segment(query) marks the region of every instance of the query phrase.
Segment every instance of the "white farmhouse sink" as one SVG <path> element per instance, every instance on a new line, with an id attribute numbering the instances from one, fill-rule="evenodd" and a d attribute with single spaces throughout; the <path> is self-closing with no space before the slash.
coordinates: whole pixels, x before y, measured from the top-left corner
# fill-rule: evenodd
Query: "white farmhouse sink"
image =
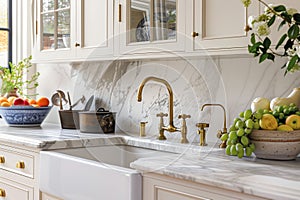
<path id="1" fill-rule="evenodd" d="M 107 200 L 142 200 L 142 177 L 140 173 L 135 170 L 130 168 L 129 164 L 138 158 L 158 156 L 167 156 L 174 153 L 163 152 L 149 149 L 123 145 L 112 145 L 110 146 L 103 146 L 83 148 L 68 149 L 64 149 L 52 151 L 42 151 L 40 154 L 40 190 L 66 200 L 96 200 L 100 199 Z"/>

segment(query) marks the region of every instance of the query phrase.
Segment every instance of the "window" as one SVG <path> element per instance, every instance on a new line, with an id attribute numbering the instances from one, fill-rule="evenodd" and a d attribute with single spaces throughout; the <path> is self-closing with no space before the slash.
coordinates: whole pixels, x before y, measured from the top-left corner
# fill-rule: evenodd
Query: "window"
<path id="1" fill-rule="evenodd" d="M 0 0 L 0 66 L 5 67 L 9 67 L 8 63 L 13 61 L 12 60 L 12 0 Z"/>

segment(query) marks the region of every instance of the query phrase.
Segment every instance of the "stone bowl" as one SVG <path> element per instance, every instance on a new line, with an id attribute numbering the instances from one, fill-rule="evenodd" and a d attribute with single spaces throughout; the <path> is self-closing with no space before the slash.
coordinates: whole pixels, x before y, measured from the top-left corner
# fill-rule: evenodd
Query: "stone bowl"
<path id="1" fill-rule="evenodd" d="M 255 149 L 254 153 L 257 158 L 276 160 L 291 160 L 296 159 L 300 151 L 300 130 L 292 131 L 279 131 L 259 130 L 253 130 L 249 137 L 251 141 L 255 145 Z"/>
<path id="2" fill-rule="evenodd" d="M 46 118 L 52 107 L 53 106 L 43 107 L 23 106 L 12 106 L 10 107 L 0 107 L 0 116 L 5 119 L 6 123 L 10 126 L 15 127 L 31 127 L 40 126 L 44 120 Z"/>

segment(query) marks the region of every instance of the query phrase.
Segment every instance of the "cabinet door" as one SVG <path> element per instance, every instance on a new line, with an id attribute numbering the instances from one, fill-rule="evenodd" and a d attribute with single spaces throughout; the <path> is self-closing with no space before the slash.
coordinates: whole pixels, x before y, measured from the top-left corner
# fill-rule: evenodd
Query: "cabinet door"
<path id="1" fill-rule="evenodd" d="M 191 31 L 198 34 L 198 36 L 195 36 L 193 42 L 193 50 L 223 51 L 226 50 L 239 50 L 243 49 L 247 50 L 247 46 L 249 42 L 249 35 L 244 30 L 246 24 L 249 16 L 253 15 L 257 15 L 259 12 L 259 7 L 257 1 L 252 1 L 252 5 L 246 10 L 240 0 L 228 0 L 224 1 L 216 0 L 194 0 L 194 29 Z"/>
<path id="2" fill-rule="evenodd" d="M 113 55 L 113 7 L 114 1 L 110 0 L 103 0 L 99 1 L 91 0 L 78 0 L 77 13 L 77 20 L 78 28 L 77 26 L 78 40 L 79 45 L 76 49 L 76 58 L 93 59 L 100 58 L 109 55 Z"/>
<path id="3" fill-rule="evenodd" d="M 119 38 L 119 45 L 120 54 L 129 54 L 153 52 L 161 52 L 169 50 L 179 52 L 185 50 L 185 1 L 181 0 L 120 0 L 118 5 L 116 6 L 117 10 L 117 20 L 116 25 L 119 35 L 116 36 Z"/>
<path id="4" fill-rule="evenodd" d="M 75 56 L 74 48 L 76 35 L 76 23 L 75 18 L 76 4 L 76 0 L 37 0 L 36 5 L 36 36 L 35 51 L 34 60 L 43 61 L 55 61 L 66 60 L 66 58 L 70 58 Z"/>
<path id="5" fill-rule="evenodd" d="M 0 198 L 3 199 L 1 198 L 8 200 L 34 200 L 33 197 L 33 189 L 29 187 L 19 184 L 9 180 L 0 178 Z"/>

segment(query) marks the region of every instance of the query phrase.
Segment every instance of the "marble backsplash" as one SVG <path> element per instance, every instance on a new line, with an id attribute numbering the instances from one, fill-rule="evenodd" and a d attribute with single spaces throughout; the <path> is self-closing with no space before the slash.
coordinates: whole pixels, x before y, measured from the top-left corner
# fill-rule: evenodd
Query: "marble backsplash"
<path id="1" fill-rule="evenodd" d="M 298 87 L 300 82 L 299 73 L 295 73 L 284 77 L 283 72 L 280 68 L 285 61 L 277 59 L 276 64 L 271 62 L 258 64 L 256 60 L 249 56 L 239 57 L 225 57 L 186 59 L 181 58 L 160 60 L 118 61 L 111 61 L 92 63 L 85 63 L 74 65 L 61 64 L 55 65 L 38 65 L 37 70 L 41 72 L 40 83 L 38 94 L 50 96 L 58 89 L 70 92 L 73 102 L 83 95 L 87 98 L 93 94 L 96 98 L 91 110 L 101 107 L 117 113 L 117 131 L 122 131 L 129 135 L 139 137 L 139 123 L 147 120 L 146 131 L 147 137 L 155 137 L 158 133 L 158 119 L 155 115 L 160 112 L 168 113 L 169 97 L 166 87 L 159 83 L 151 81 L 146 84 L 143 91 L 143 102 L 137 102 L 137 90 L 143 79 L 149 76 L 153 76 L 165 79 L 170 83 L 174 93 L 174 125 L 180 127 L 182 122 L 178 118 L 178 114 L 190 114 L 192 119 L 187 119 L 188 135 L 189 142 L 200 142 L 195 124 L 199 122 L 208 122 L 210 125 L 207 136 L 208 142 L 217 142 L 216 134 L 218 129 L 223 129 L 223 116 L 222 109 L 215 107 L 206 108 L 200 112 L 200 107 L 206 103 L 219 103 L 225 106 L 227 113 L 227 127 L 240 111 L 250 108 L 251 101 L 256 97 L 261 96 L 269 98 L 288 95 L 294 87 Z M 58 108 L 54 108 L 46 120 L 50 122 L 59 123 Z M 179 142 L 180 133 L 166 133 L 167 139 Z M 82 103 L 78 108 L 84 108 Z M 166 117 L 165 124 L 169 123 Z M 51 84 L 48 83 L 51 76 Z"/>

